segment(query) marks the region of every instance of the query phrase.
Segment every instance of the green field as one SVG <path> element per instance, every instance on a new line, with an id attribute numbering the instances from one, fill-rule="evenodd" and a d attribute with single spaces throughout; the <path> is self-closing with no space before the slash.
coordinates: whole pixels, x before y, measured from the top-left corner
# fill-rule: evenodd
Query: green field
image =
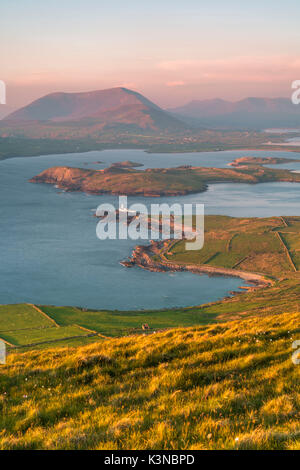
<path id="1" fill-rule="evenodd" d="M 205 264 L 217 267 L 221 267 L 264 274 L 279 279 L 284 275 L 292 276 L 295 269 L 291 261 L 298 255 L 300 234 L 300 218 L 291 217 L 253 218 L 235 218 L 224 216 L 206 216 L 205 221 L 205 241 L 203 249 L 199 251 L 185 251 L 185 240 L 177 242 L 164 257 L 169 261 L 183 263 Z"/>
<path id="2" fill-rule="evenodd" d="M 94 332 L 85 329 L 75 324 L 69 324 L 65 326 L 58 325 L 51 317 L 46 315 L 40 308 L 30 304 L 18 304 L 16 305 L 0 306 L 0 338 L 7 343 L 8 351 L 18 348 L 27 348 L 34 347 L 43 348 L 52 344 L 61 345 L 61 343 L 66 344 L 66 340 L 70 344 L 85 344 L 95 337 Z"/>
<path id="3" fill-rule="evenodd" d="M 4 305 L 0 305 L 0 334 L 13 330 L 35 329 L 42 328 L 50 328 L 55 326 L 53 321 L 49 318 L 39 312 L 30 305 L 25 304 L 23 305 L 15 305 L 12 309 Z"/>
<path id="4" fill-rule="evenodd" d="M 65 326 L 67 327 L 40 329 L 35 329 L 19 331 L 15 330 L 16 331 L 0 333 L 2 338 L 9 343 L 18 346 L 31 345 L 46 342 L 50 343 L 54 341 L 65 339 L 77 337 L 87 336 L 87 332 L 76 326 Z"/>

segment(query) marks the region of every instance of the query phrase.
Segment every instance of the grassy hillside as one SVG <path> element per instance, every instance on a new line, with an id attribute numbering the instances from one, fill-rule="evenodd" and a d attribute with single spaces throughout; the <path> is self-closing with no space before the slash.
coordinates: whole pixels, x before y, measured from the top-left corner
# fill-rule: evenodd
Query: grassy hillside
<path id="1" fill-rule="evenodd" d="M 29 352 L 22 354 L 9 354 L 7 366 L 0 366 L 0 449 L 246 449 L 300 449 L 300 391 L 299 387 L 300 367 L 292 363 L 292 341 L 300 338 L 299 313 L 291 313 L 183 329 L 173 329 L 166 332 L 132 338 L 113 339 L 83 347 Z"/>

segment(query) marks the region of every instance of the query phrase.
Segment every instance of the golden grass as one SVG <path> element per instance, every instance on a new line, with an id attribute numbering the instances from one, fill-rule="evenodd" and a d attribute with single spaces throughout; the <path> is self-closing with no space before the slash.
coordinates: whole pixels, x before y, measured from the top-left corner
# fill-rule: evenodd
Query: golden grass
<path id="1" fill-rule="evenodd" d="M 48 350 L 9 355 L 7 365 L 0 368 L 0 449 L 300 449 L 300 367 L 292 363 L 292 342 L 300 337 L 299 313 L 290 313 L 189 328 L 174 329 L 153 335 L 112 339 L 83 347 Z"/>

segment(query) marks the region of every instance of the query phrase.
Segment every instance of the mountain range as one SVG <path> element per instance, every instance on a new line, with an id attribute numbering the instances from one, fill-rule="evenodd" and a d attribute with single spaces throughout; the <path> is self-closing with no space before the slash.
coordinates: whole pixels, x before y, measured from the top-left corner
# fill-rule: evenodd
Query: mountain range
<path id="1" fill-rule="evenodd" d="M 274 127 L 300 127 L 300 106 L 294 105 L 289 98 L 248 98 L 235 102 L 227 101 L 222 99 L 204 100 L 194 100 L 182 106 L 165 110 L 161 108 L 137 92 L 120 87 L 97 91 L 76 93 L 52 93 L 36 100 L 30 104 L 6 116 L 1 122 L 7 126 L 41 129 L 41 136 L 45 127 L 55 129 L 65 126 L 72 129 L 85 129 L 85 135 L 93 134 L 106 131 L 135 133 L 141 131 L 146 131 L 154 133 L 165 132 L 175 133 L 197 128 L 256 130 Z"/>
<path id="2" fill-rule="evenodd" d="M 262 129 L 266 127 L 300 127 L 300 106 L 294 105 L 289 98 L 248 98 L 235 102 L 227 101 L 222 99 L 202 100 L 194 100 L 180 107 L 172 108 L 168 110 L 170 113 L 194 127 L 206 127 L 236 129 Z"/>

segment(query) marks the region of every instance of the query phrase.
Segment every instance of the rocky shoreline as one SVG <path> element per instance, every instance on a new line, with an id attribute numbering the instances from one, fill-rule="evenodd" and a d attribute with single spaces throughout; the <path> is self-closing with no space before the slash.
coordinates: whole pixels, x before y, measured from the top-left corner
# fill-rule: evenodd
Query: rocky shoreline
<path id="1" fill-rule="evenodd" d="M 164 241 L 151 241 L 151 244 L 146 246 L 139 245 L 135 247 L 130 258 L 121 262 L 122 266 L 130 267 L 137 266 L 141 268 L 156 272 L 179 271 L 187 271 L 198 274 L 206 274 L 210 276 L 227 276 L 240 278 L 253 285 L 251 286 L 242 286 L 243 289 L 250 290 L 271 286 L 273 283 L 263 275 L 244 271 L 206 265 L 185 264 L 181 264 L 177 262 L 172 262 L 165 259 L 162 261 L 162 253 L 170 248 L 170 240 L 166 240 Z M 159 255 L 159 261 L 154 257 Z M 233 295 L 239 292 L 232 292 Z"/>

